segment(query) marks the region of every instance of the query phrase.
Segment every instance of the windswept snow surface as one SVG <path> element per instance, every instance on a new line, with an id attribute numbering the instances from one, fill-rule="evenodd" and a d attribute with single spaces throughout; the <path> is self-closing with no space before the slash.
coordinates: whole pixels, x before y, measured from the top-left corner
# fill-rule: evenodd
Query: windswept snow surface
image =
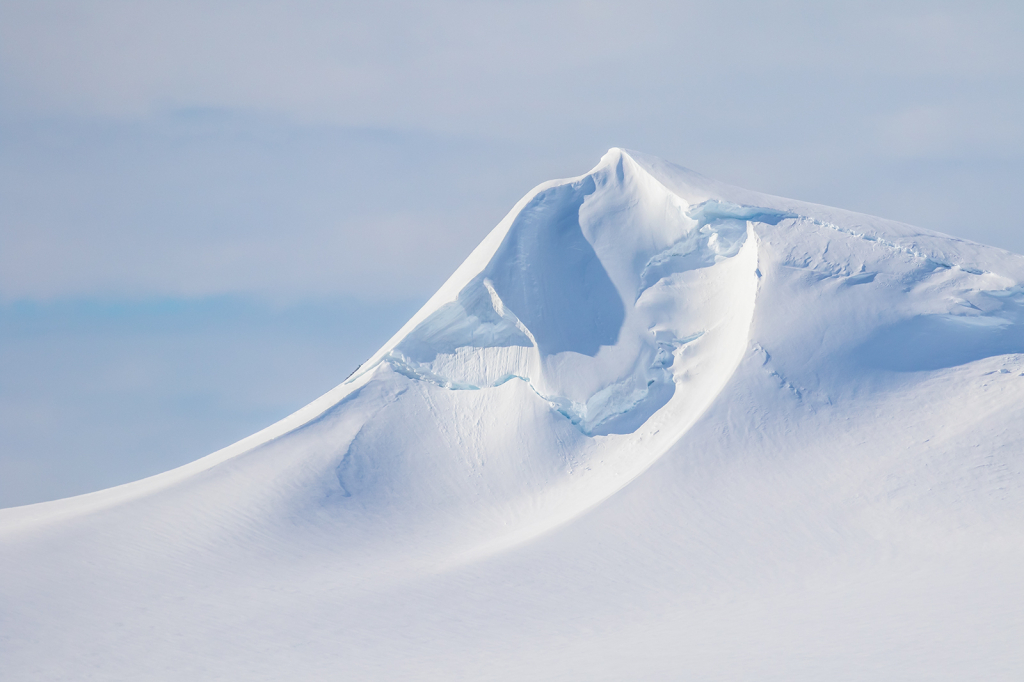
<path id="1" fill-rule="evenodd" d="M 542 184 L 522 199 L 421 311 L 350 379 L 291 417 L 204 459 L 147 480 L 80 497 L 0 511 L 0 678 L 7 680 L 398 680 L 859 680 L 1024 680 L 1024 257 L 889 221 L 728 187 L 652 157 L 613 148 L 587 175 Z"/>

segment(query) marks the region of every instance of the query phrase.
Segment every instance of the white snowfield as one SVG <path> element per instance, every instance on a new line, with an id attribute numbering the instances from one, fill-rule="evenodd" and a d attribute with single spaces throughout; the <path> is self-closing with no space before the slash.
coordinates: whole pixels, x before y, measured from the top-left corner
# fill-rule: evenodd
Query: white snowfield
<path id="1" fill-rule="evenodd" d="M 1024 257 L 906 225 L 725 186 L 652 157 L 613 148 L 587 175 L 543 184 L 524 197 L 415 317 L 350 379 L 292 416 L 220 452 L 156 477 L 80 497 L 0 511 L 0 680 L 1024 680 Z"/>

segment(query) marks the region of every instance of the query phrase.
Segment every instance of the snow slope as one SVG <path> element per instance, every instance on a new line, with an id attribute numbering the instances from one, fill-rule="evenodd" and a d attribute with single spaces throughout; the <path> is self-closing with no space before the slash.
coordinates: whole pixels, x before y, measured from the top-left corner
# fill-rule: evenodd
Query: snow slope
<path id="1" fill-rule="evenodd" d="M 652 157 L 613 148 L 587 175 L 543 184 L 524 197 L 414 318 L 344 384 L 276 425 L 185 467 L 116 489 L 0 512 L 0 678 L 15 680 L 97 679 L 846 680 L 1022 679 L 1024 669 L 1024 257 L 893 222 L 728 187 Z"/>

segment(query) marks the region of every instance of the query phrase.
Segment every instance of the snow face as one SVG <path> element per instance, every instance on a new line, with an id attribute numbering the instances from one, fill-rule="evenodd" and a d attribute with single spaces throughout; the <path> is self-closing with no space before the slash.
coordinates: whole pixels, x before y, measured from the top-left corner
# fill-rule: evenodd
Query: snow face
<path id="1" fill-rule="evenodd" d="M 78 498 L 0 511 L 0 671 L 5 679 L 324 679 L 801 679 L 1020 679 L 1024 596 L 1017 571 L 1024 560 L 1024 258 L 897 223 L 728 187 L 642 154 L 612 149 L 589 174 L 543 184 L 524 197 L 414 318 L 342 385 L 285 420 L 218 453 L 157 477 Z"/>
<path id="2" fill-rule="evenodd" d="M 977 302 L 954 295 L 948 297 L 949 312 L 915 315 L 878 329 L 859 349 L 859 358 L 866 366 L 897 371 L 920 371 L 953 367 L 990 357 L 1024 353 L 1024 291 L 1018 286 L 992 290 L 980 282 L 968 289 L 964 288 L 958 292 Z"/>
<path id="3" fill-rule="evenodd" d="M 407 377 L 452 390 L 490 389 L 515 379 L 523 382 L 586 435 L 631 433 L 672 398 L 677 386 L 672 370 L 680 349 L 703 336 L 714 323 L 706 310 L 667 311 L 664 295 L 643 293 L 660 284 L 683 283 L 682 295 L 709 295 L 709 289 L 733 288 L 728 267 L 713 267 L 738 256 L 747 239 L 749 218 L 778 222 L 784 213 L 711 201 L 691 208 L 640 169 L 625 155 L 613 153 L 596 169 L 584 177 L 537 191 L 515 214 L 490 258 L 450 301 L 434 305 L 424 318 L 377 360 Z M 700 271 L 702 282 L 689 281 L 684 273 Z M 634 210 L 637 205 L 657 209 L 657 215 Z M 747 273 L 746 285 L 752 293 L 756 280 Z"/>

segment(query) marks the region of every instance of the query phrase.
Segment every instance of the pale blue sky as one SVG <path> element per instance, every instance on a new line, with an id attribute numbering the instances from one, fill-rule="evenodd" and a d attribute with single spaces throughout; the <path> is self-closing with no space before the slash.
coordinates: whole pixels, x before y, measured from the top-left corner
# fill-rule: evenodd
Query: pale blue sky
<path id="1" fill-rule="evenodd" d="M 1024 5 L 1018 2 L 630 2 L 361 3 L 297 2 L 6 2 L 0 9 L 0 506 L 57 497 L 130 480 L 195 458 L 284 415 L 337 383 L 423 302 L 524 192 L 543 180 L 582 173 L 611 145 L 635 148 L 752 189 L 873 213 L 1024 252 L 1024 222 L 1017 207 L 1024 181 Z"/>

